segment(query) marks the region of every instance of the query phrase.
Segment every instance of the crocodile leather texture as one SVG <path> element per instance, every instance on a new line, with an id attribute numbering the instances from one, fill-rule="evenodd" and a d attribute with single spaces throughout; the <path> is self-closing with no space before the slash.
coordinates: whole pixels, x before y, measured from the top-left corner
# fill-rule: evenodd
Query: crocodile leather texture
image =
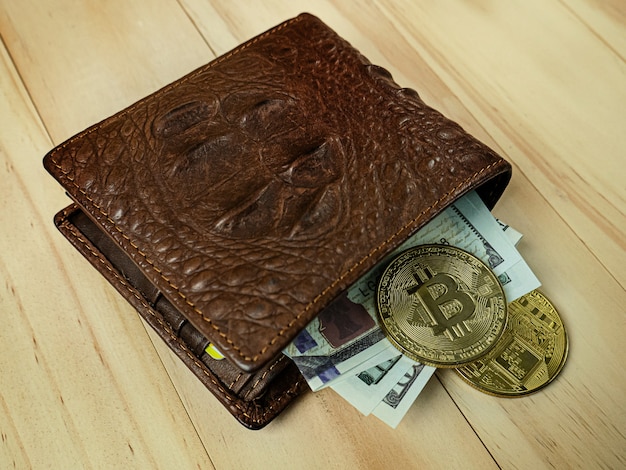
<path id="1" fill-rule="evenodd" d="M 236 368 L 251 373 L 280 357 L 280 351 L 311 319 L 397 245 L 465 192 L 475 188 L 490 207 L 494 205 L 510 178 L 510 165 L 456 124 L 422 102 L 415 90 L 399 87 L 385 69 L 372 64 L 316 17 L 305 13 L 270 30 L 58 146 L 45 157 L 44 164 L 88 216 L 133 262 L 153 287 L 205 338 L 218 348 Z"/>

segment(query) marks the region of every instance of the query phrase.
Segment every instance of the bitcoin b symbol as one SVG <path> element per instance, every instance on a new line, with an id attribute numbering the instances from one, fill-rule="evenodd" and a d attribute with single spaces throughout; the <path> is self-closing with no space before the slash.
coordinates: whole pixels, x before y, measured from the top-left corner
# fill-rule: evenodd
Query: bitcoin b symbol
<path id="1" fill-rule="evenodd" d="M 440 245 L 423 245 L 408 249 L 395 258 L 386 268 L 378 284 L 377 303 L 381 326 L 393 345 L 410 358 L 428 365 L 439 367 L 455 367 L 473 362 L 491 350 L 502 335 L 506 322 L 506 302 L 502 287 L 489 267 L 473 255 L 455 247 Z"/>
<path id="2" fill-rule="evenodd" d="M 424 270 L 425 280 L 416 273 L 413 275 L 418 284 L 407 289 L 407 293 L 419 296 L 430 318 L 430 325 L 435 335 L 445 334 L 452 340 L 465 336 L 470 330 L 465 322 L 471 317 L 475 310 L 475 302 L 469 294 L 460 290 L 457 281 L 447 273 L 438 273 L 433 275 L 428 270 Z"/>

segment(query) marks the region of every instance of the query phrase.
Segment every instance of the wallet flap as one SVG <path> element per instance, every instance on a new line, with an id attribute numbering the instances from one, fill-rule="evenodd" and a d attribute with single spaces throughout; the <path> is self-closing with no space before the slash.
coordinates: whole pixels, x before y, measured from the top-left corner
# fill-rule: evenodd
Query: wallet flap
<path id="1" fill-rule="evenodd" d="M 461 195 L 475 188 L 490 207 L 494 205 L 510 178 L 510 165 L 455 124 L 424 104 L 413 90 L 398 87 L 386 70 L 372 64 L 314 16 L 304 14 L 274 28 L 63 143 L 45 157 L 44 164 L 82 209 L 123 249 L 154 286 L 209 340 L 238 367 L 252 372 L 276 357 L 294 336 L 335 297 L 375 265 L 377 261 Z"/>

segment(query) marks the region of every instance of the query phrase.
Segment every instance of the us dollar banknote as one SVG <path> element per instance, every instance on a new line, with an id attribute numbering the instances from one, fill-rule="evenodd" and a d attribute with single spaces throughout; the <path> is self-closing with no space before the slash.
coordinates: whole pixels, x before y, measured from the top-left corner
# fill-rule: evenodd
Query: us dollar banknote
<path id="1" fill-rule="evenodd" d="M 323 388 L 358 366 L 365 367 L 368 360 L 373 357 L 380 357 L 380 363 L 397 355 L 397 351 L 386 338 L 383 331 L 379 328 L 375 310 L 353 302 L 348 298 L 347 294 L 343 294 L 331 304 L 302 331 L 283 352 L 293 360 L 313 391 Z M 388 358 L 378 356 L 388 351 Z"/>
<path id="2" fill-rule="evenodd" d="M 381 401 L 374 409 L 372 414 L 386 423 L 386 424 L 395 429 L 425 386 L 435 371 L 434 367 L 427 366 L 420 364 L 414 364 L 407 370 L 405 374 L 385 396 Z"/>
<path id="3" fill-rule="evenodd" d="M 519 243 L 522 237 L 521 233 L 514 229 L 504 222 L 496 218 L 496 220 L 504 234 L 505 234 L 510 242 L 515 246 Z"/>
<path id="4" fill-rule="evenodd" d="M 366 369 L 356 374 L 351 374 L 344 380 L 338 382 L 331 385 L 331 388 L 364 415 L 370 414 L 378 404 L 397 383 L 406 372 L 416 362 L 401 354 L 398 354 L 393 358 Z"/>
<path id="5" fill-rule="evenodd" d="M 399 253 L 414 246 L 430 243 L 450 244 L 472 253 L 490 266 L 503 285 L 506 297 L 510 301 L 538 287 L 539 282 L 503 230 L 506 224 L 500 225 L 475 193 L 469 193 L 444 211 L 416 233 L 359 280 L 307 326 L 283 352 L 292 358 L 314 391 L 329 386 L 372 366 L 371 359 L 381 354 L 379 364 L 392 358 L 397 351 L 385 337 L 378 323 L 375 295 L 378 281 L 387 264 Z"/>
<path id="6" fill-rule="evenodd" d="M 513 244 L 503 232 L 503 228 L 475 192 L 470 192 L 445 210 L 407 240 L 353 285 L 349 290 L 349 298 L 354 302 L 364 304 L 376 293 L 377 283 L 390 260 L 400 253 L 415 246 L 434 243 L 451 245 L 469 252 L 487 264 L 498 277 L 519 263 L 526 264 Z M 520 289 L 515 289 L 515 282 L 523 283 L 524 279 L 510 275 L 502 279 L 508 279 L 509 286 L 503 286 L 508 300 L 514 300 Z"/>
<path id="7" fill-rule="evenodd" d="M 395 428 L 409 409 L 436 369 L 429 366 L 425 366 L 403 355 L 396 357 L 361 372 L 331 386 L 332 389 L 364 415 L 373 414 L 390 426 Z"/>

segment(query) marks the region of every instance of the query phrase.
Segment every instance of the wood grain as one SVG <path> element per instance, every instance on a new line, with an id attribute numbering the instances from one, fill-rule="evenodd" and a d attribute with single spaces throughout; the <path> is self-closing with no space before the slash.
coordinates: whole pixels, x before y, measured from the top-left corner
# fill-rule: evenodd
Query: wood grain
<path id="1" fill-rule="evenodd" d="M 188 423 L 186 413 L 138 318 L 88 266 L 58 237 L 50 216 L 67 202 L 40 168 L 41 157 L 50 148 L 51 143 L 6 52 L 2 50 L 0 81 L 2 126 L 0 126 L 2 198 L 1 224 L 3 228 L 0 270 L 3 281 L 0 308 L 4 323 L 1 334 L 2 407 L 2 468 L 14 464 L 18 468 L 57 466 L 149 466 L 201 465 L 210 468 L 210 461 L 193 428 Z"/>
<path id="2" fill-rule="evenodd" d="M 626 377 L 622 372 L 625 347 L 626 263 L 626 132 L 626 7 L 618 0 L 409 2 L 380 0 L 354 3 L 329 1 L 207 2 L 203 0 L 114 1 L 104 2 L 57 0 L 48 2 L 0 0 L 0 231 L 0 310 L 5 326 L 1 331 L 0 468 L 195 468 L 622 468 L 626 466 Z M 371 417 L 363 417 L 331 391 L 306 394 L 262 432 L 245 431 L 55 230 L 51 218 L 68 200 L 41 167 L 41 158 L 52 146 L 232 48 L 243 41 L 304 10 L 315 13 L 373 61 L 389 69 L 398 83 L 415 88 L 427 103 L 444 112 L 512 162 L 515 176 L 494 213 L 525 234 L 519 249 L 543 283 L 543 292 L 556 304 L 566 324 L 571 343 L 570 358 L 560 378 L 542 392 L 520 399 L 494 399 L 469 388 L 451 371 L 439 371 L 395 431 Z"/>

